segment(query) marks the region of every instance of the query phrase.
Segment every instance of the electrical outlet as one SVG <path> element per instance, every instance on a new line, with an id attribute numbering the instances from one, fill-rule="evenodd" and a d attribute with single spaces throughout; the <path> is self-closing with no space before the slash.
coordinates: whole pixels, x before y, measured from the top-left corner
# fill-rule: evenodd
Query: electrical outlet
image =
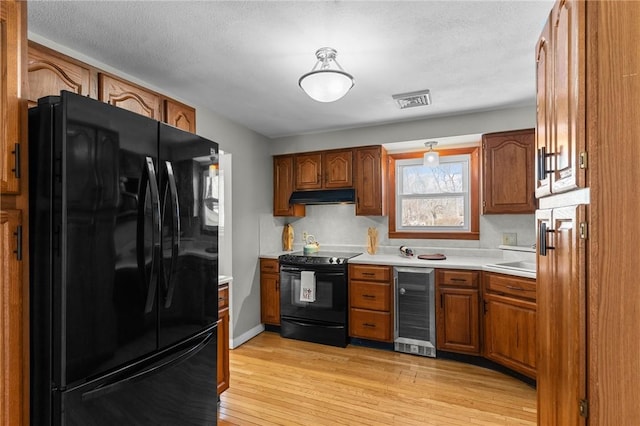
<path id="1" fill-rule="evenodd" d="M 502 236 L 502 244 L 505 245 L 513 246 L 517 245 L 517 233 L 503 233 Z"/>
<path id="2" fill-rule="evenodd" d="M 302 233 L 302 237 L 303 241 L 304 242 L 306 243 L 308 235 L 307 231 L 303 231 Z"/>

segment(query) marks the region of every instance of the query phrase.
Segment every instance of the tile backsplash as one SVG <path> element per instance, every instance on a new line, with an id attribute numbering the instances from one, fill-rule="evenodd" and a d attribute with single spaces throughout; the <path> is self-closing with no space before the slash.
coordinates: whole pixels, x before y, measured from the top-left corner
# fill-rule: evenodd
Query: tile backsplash
<path id="1" fill-rule="evenodd" d="M 260 215 L 260 253 L 267 253 L 282 251 L 282 232 L 285 224 L 290 223 L 294 230 L 294 248 L 299 249 L 303 243 L 302 236 L 304 232 L 313 235 L 321 246 L 349 246 L 366 248 L 368 227 L 374 227 L 378 229 L 380 247 L 390 246 L 396 248 L 401 245 L 412 247 L 472 248 L 497 249 L 502 243 L 503 233 L 517 233 L 517 244 L 521 246 L 531 246 L 535 241 L 535 215 L 480 215 L 480 240 L 423 240 L 388 239 L 388 217 L 366 216 L 355 216 L 355 204 L 337 205 L 306 205 L 306 218 L 292 218 L 274 217 L 270 214 Z"/>

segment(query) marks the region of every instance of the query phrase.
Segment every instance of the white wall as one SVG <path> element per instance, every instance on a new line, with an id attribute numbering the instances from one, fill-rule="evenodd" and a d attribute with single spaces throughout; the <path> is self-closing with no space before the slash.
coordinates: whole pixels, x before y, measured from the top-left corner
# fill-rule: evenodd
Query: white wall
<path id="1" fill-rule="evenodd" d="M 218 142 L 221 150 L 232 155 L 232 254 L 232 272 L 224 272 L 233 276 L 231 317 L 233 334 L 232 338 L 242 335 L 260 324 L 259 245 L 259 216 L 272 212 L 272 161 L 269 151 L 269 143 L 267 138 L 220 116 L 203 107 L 197 106 L 197 134 Z M 229 254 L 222 252 L 218 255 L 222 258 Z"/>
<path id="2" fill-rule="evenodd" d="M 536 110 L 535 106 L 517 108 L 426 119 L 337 131 L 293 136 L 273 139 L 271 145 L 271 155 L 346 147 L 387 144 L 397 142 L 475 134 L 536 127 Z"/>

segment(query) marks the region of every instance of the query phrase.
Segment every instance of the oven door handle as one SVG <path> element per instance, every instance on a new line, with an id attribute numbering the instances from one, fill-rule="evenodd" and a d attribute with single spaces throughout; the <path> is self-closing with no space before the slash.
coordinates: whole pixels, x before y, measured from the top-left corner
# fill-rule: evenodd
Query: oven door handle
<path id="1" fill-rule="evenodd" d="M 329 272 L 315 269 L 307 268 L 299 268 L 285 267 L 281 267 L 279 272 L 292 273 L 299 273 L 303 271 L 311 271 L 315 272 L 317 276 L 344 276 L 346 272 L 342 271 Z"/>

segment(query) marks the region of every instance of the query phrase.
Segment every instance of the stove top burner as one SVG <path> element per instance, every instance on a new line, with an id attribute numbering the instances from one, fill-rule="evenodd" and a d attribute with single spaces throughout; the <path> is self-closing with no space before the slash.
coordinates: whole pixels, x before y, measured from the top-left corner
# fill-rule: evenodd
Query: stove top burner
<path id="1" fill-rule="evenodd" d="M 279 262 L 298 265 L 315 264 L 335 264 L 337 265 L 346 264 L 348 260 L 361 254 L 362 253 L 342 252 L 322 251 L 311 254 L 305 254 L 302 252 L 296 252 L 279 256 Z"/>

